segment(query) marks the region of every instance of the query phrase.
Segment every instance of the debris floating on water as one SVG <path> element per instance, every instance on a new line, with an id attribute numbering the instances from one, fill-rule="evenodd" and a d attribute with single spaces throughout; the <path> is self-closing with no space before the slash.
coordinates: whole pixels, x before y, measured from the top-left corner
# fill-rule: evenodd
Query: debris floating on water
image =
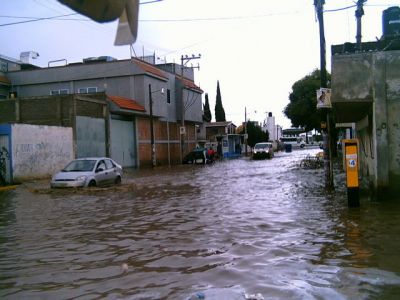
<path id="1" fill-rule="evenodd" d="M 128 271 L 128 264 L 127 263 L 123 263 L 121 267 L 124 272 Z"/>

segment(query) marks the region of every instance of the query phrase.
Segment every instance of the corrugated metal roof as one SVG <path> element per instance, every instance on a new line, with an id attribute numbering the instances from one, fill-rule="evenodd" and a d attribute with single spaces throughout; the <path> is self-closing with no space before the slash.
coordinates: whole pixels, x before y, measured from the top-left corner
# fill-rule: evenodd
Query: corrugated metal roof
<path id="1" fill-rule="evenodd" d="M 122 109 L 132 110 L 136 111 L 145 112 L 145 108 L 134 100 L 129 98 L 118 96 L 107 95 L 108 100 L 109 99 L 119 107 Z"/>

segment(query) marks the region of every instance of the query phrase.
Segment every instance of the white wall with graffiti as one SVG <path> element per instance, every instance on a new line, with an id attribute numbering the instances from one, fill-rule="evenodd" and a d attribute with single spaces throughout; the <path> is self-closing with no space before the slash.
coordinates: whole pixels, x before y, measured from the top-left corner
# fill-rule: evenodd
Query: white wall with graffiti
<path id="1" fill-rule="evenodd" d="M 12 124 L 11 127 L 11 156 L 13 181 L 18 182 L 26 180 L 41 178 L 45 178 L 50 176 L 64 167 L 68 162 L 74 158 L 73 135 L 72 128 L 68 127 L 16 124 Z"/>

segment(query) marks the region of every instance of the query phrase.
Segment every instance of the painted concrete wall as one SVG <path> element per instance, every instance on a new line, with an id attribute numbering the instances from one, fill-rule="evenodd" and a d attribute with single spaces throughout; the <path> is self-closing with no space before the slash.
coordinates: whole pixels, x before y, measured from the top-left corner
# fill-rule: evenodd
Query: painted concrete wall
<path id="1" fill-rule="evenodd" d="M 11 129 L 12 143 L 12 165 L 14 181 L 18 182 L 31 179 L 42 178 L 50 176 L 65 166 L 74 157 L 73 148 L 72 128 L 67 127 L 47 126 L 30 125 L 22 124 L 13 124 Z"/>
<path id="2" fill-rule="evenodd" d="M 386 89 L 387 121 L 387 132 L 390 150 L 389 153 L 389 178 L 390 182 L 400 185 L 400 51 L 387 52 L 385 64 L 386 74 Z"/>
<path id="3" fill-rule="evenodd" d="M 153 103 L 153 115 L 172 122 L 180 118 L 180 92 L 176 94 L 175 80 L 176 80 L 175 74 L 165 73 L 169 80 L 162 80 L 143 74 L 134 63 L 127 60 L 122 61 L 103 63 L 74 65 L 63 67 L 58 67 L 16 72 L 10 72 L 7 74 L 17 92 L 19 97 L 25 97 L 45 95 L 49 95 L 51 90 L 56 90 L 67 89 L 69 93 L 77 93 L 79 88 L 90 87 L 97 87 L 97 92 L 105 92 L 110 95 L 117 95 L 132 98 L 145 107 L 147 114 L 149 113 L 149 92 L 148 87 L 151 83 Z M 184 101 L 188 103 L 190 107 L 186 111 L 185 116 L 186 120 L 197 122 L 202 122 L 202 103 L 201 94 L 185 90 Z M 170 104 L 167 103 L 167 90 L 170 90 Z M 161 95 L 160 91 L 163 87 L 165 93 Z"/>
<path id="4" fill-rule="evenodd" d="M 183 95 L 183 99 L 185 110 L 185 120 L 201 123 L 202 121 L 202 94 L 194 91 L 185 89 Z"/>
<path id="5" fill-rule="evenodd" d="M 47 68 L 14 72 L 8 72 L 7 77 L 16 85 L 33 85 L 49 83 L 65 82 L 94 79 L 99 79 L 132 75 L 141 72 L 138 67 L 129 60 L 119 60 L 121 61 L 105 62 L 85 64 L 69 65 L 68 66 Z"/>
<path id="6" fill-rule="evenodd" d="M 356 54 L 335 55 L 332 59 L 332 102 L 347 106 L 347 111 L 342 110 L 343 114 L 358 115 L 357 119 L 353 120 L 356 124 L 357 136 L 360 142 L 361 173 L 369 180 L 371 185 L 378 190 L 399 186 L 400 180 L 400 63 L 400 51 L 381 51 Z M 362 109 L 363 115 L 358 114 L 357 107 Z M 362 107 L 363 102 L 371 103 Z"/>

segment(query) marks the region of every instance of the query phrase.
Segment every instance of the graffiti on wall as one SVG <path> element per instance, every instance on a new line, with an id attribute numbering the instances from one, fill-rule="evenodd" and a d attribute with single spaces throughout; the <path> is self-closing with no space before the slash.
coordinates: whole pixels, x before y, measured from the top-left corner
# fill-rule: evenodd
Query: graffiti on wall
<path id="1" fill-rule="evenodd" d="M 15 153 L 15 169 L 17 174 L 23 174 L 28 177 L 35 177 L 38 175 L 44 175 L 55 171 L 60 168 L 59 162 L 63 162 L 63 165 L 72 158 L 72 154 L 71 147 L 69 147 L 63 143 L 59 144 L 57 143 L 39 142 L 41 143 L 23 144 L 18 144 L 14 145 Z"/>

